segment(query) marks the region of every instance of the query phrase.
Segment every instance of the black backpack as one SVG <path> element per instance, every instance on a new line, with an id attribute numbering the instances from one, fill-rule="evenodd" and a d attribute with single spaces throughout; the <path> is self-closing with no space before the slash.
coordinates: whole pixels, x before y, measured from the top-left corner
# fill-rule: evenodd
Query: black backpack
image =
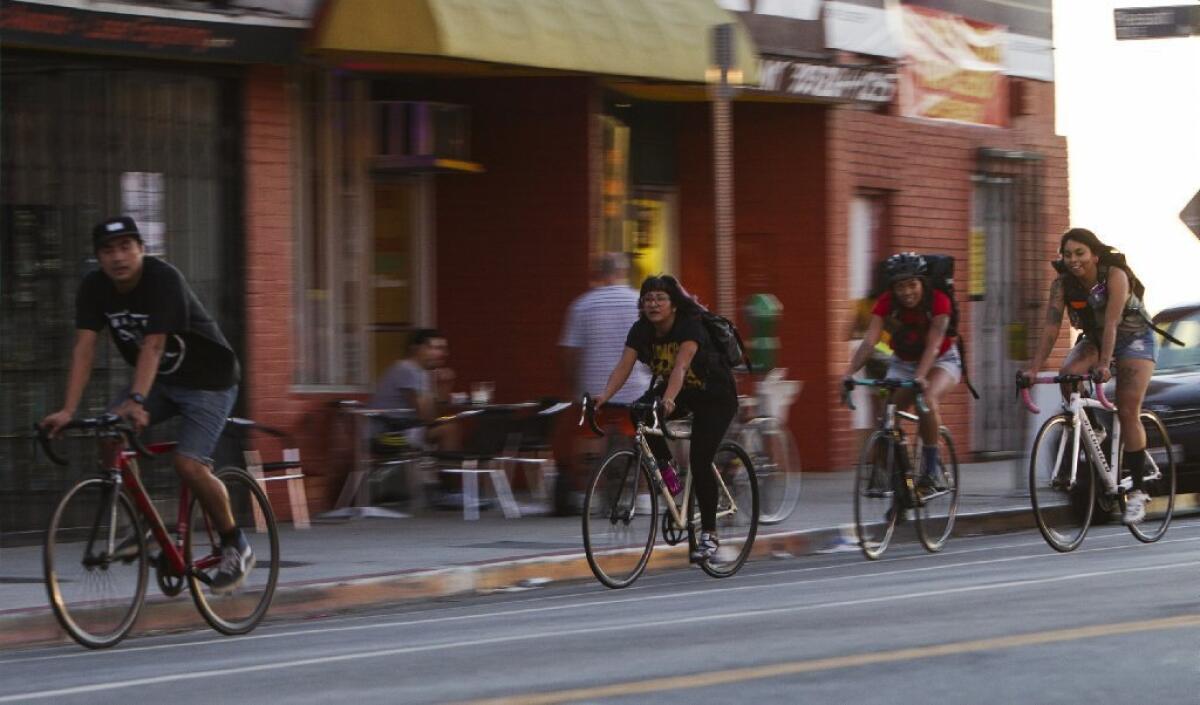
<path id="1" fill-rule="evenodd" d="M 931 313 L 933 290 L 941 291 L 950 299 L 951 305 L 950 321 L 946 332 L 946 336 L 953 336 L 962 362 L 963 380 L 975 400 L 980 398 L 978 393 L 971 383 L 969 377 L 965 343 L 959 329 L 960 313 L 955 296 L 954 281 L 954 267 L 955 261 L 953 256 L 936 254 L 928 255 L 923 255 L 926 263 L 925 278 L 930 288 L 925 292 L 923 305 L 927 315 L 932 318 Z"/>
<path id="2" fill-rule="evenodd" d="M 1110 248 L 1108 252 L 1100 254 L 1099 265 L 1120 268 L 1126 273 L 1130 283 L 1130 291 L 1141 303 L 1140 313 L 1149 328 L 1170 342 L 1182 347 L 1185 344 L 1153 323 L 1145 307 L 1145 286 L 1131 269 L 1124 254 L 1115 248 Z M 1074 326 L 1084 328 L 1097 325 L 1089 309 L 1084 309 L 1082 315 L 1067 307 Z M 1073 277 L 1066 277 L 1064 285 L 1071 290 L 1064 292 L 1068 298 L 1079 299 L 1086 299 L 1087 293 Z M 1061 276 L 1069 273 L 1065 263 L 1060 257 L 1051 263 L 1056 272 Z"/>
<path id="3" fill-rule="evenodd" d="M 735 325 L 728 319 L 706 309 L 701 309 L 700 320 L 712 342 L 716 356 L 720 363 L 728 368 L 733 369 L 743 365 L 747 371 L 752 372 L 752 366 L 749 358 L 745 350 L 745 346 Z"/>

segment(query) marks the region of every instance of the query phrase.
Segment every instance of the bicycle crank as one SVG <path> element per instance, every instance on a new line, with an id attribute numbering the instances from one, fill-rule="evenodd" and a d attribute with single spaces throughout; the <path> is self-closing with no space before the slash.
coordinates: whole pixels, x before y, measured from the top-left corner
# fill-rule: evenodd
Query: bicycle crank
<path id="1" fill-rule="evenodd" d="M 678 544 L 687 538 L 687 533 L 686 528 L 677 527 L 669 511 L 662 513 L 662 535 L 667 544 L 673 546 Z"/>

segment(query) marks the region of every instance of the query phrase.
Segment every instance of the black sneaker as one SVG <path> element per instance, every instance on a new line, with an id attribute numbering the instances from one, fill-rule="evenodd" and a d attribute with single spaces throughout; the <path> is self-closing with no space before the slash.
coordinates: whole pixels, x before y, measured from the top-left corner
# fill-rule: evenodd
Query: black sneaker
<path id="1" fill-rule="evenodd" d="M 715 555 L 719 548 L 719 542 L 715 533 L 705 532 L 701 532 L 694 548 L 690 554 L 690 559 L 692 563 L 700 563 L 706 561 Z"/>
<path id="2" fill-rule="evenodd" d="M 254 567 L 256 563 L 256 559 L 249 544 L 242 538 L 238 543 L 222 545 L 222 557 L 216 573 L 212 577 L 210 588 L 214 594 L 225 594 L 233 591 L 242 585 L 246 576 Z"/>
<path id="3" fill-rule="evenodd" d="M 917 482 L 917 493 L 919 497 L 924 498 L 946 491 L 948 487 L 943 474 L 939 467 L 930 472 L 923 473 Z"/>

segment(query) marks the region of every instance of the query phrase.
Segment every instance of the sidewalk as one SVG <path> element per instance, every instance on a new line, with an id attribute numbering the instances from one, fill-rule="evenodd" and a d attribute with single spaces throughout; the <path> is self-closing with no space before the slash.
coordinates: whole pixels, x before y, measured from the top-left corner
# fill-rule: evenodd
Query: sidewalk
<path id="1" fill-rule="evenodd" d="M 363 519 L 337 524 L 315 523 L 311 529 L 298 531 L 281 524 L 281 569 L 278 589 L 271 615 L 318 615 L 344 609 L 367 607 L 403 600 L 492 591 L 520 586 L 525 581 L 591 579 L 582 549 L 580 519 L 536 516 L 507 520 L 495 509 L 483 512 L 479 522 L 464 522 L 459 511 L 433 511 L 408 519 Z M 845 545 L 844 530 L 853 520 L 851 498 L 852 472 L 805 473 L 799 507 L 789 520 L 781 524 L 761 527 L 753 559 L 801 555 Z M 47 605 L 43 583 L 40 545 L 0 549 L 0 647 L 62 638 Z M 962 488 L 957 533 L 999 532 L 1034 526 L 1027 494 L 1014 489 L 1014 464 L 1022 460 L 966 464 L 960 470 Z M 152 576 L 147 602 L 136 631 L 203 624 L 185 594 L 170 602 L 157 593 Z M 660 542 L 650 570 L 687 565 L 683 546 L 670 550 Z"/>

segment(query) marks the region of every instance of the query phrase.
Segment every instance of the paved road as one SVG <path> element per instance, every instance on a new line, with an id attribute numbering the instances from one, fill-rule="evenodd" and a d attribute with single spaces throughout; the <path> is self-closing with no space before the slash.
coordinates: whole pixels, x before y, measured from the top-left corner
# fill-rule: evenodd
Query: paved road
<path id="1" fill-rule="evenodd" d="M 175 703 L 270 702 L 306 703 L 561 702 L 611 703 L 676 702 L 885 703 L 910 702 L 1017 703 L 1141 702 L 1194 703 L 1200 688 L 1200 519 L 1177 522 L 1162 543 L 1141 546 L 1121 527 L 1099 527 L 1074 554 L 1055 555 L 1034 532 L 955 540 L 942 555 L 925 555 L 912 541 L 895 544 L 884 561 L 868 562 L 852 552 L 752 564 L 737 578 L 718 582 L 693 569 L 649 576 L 623 592 L 579 584 L 525 592 L 422 603 L 401 610 L 266 624 L 250 637 L 228 639 L 204 632 L 132 639 L 110 652 L 86 652 L 76 647 L 0 652 L 0 702 L 104 703 L 159 699 Z"/>

